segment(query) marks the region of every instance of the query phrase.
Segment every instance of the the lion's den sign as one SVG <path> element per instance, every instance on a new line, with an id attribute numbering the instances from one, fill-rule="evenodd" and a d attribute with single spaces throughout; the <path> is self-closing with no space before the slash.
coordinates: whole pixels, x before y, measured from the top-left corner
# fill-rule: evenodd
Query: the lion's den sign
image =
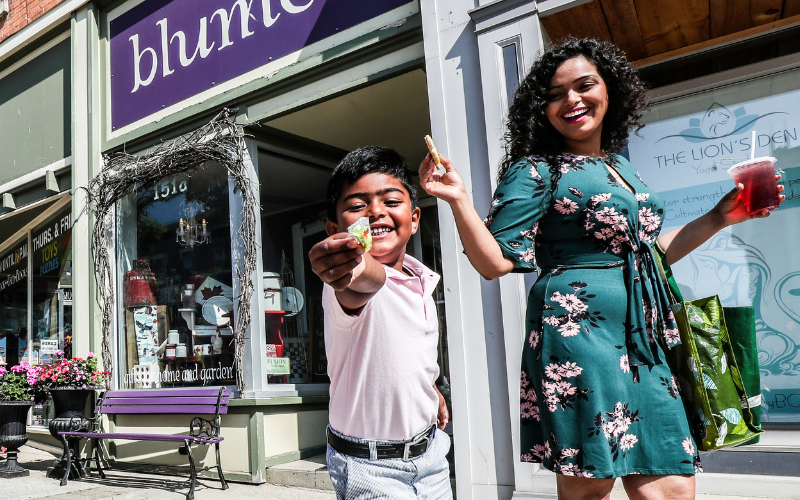
<path id="1" fill-rule="evenodd" d="M 118 129 L 155 112 L 358 24 L 406 4 L 410 0 L 146 0 L 110 21 L 110 53 L 112 128 Z"/>

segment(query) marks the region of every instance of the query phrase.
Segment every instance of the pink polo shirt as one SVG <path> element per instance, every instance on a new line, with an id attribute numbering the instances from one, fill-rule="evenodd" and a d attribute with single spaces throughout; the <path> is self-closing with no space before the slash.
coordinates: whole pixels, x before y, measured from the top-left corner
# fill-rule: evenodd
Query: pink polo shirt
<path id="1" fill-rule="evenodd" d="M 330 380 L 330 426 L 339 432 L 352 437 L 381 440 L 407 440 L 437 421 L 438 398 L 433 385 L 439 373 L 437 361 L 438 317 L 432 293 L 440 277 L 411 256 L 405 255 L 403 266 L 415 276 L 409 276 L 385 265 L 386 282 L 364 307 L 357 317 L 344 312 L 331 287 L 325 284 L 323 292 L 326 355 Z"/>

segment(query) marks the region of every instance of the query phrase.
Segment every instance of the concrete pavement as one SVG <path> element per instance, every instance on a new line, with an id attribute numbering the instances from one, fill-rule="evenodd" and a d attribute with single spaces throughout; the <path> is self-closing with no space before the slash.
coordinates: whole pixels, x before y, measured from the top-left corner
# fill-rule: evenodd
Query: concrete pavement
<path id="1" fill-rule="evenodd" d="M 46 468 L 52 464 L 56 457 L 51 453 L 24 445 L 19 453 L 19 464 L 30 470 L 30 477 L 0 480 L 0 500 L 10 499 L 21 500 L 48 498 L 59 500 L 151 500 L 183 500 L 189 489 L 188 477 L 183 477 L 136 473 L 116 470 L 106 471 L 106 479 L 102 479 L 95 473 L 81 481 L 71 481 L 64 487 L 59 486 L 59 481 L 45 477 Z M 197 500 L 218 500 L 267 498 L 271 500 L 335 500 L 335 495 L 332 491 L 319 488 L 331 488 L 324 466 L 324 457 L 315 457 L 308 460 L 298 461 L 275 468 L 267 473 L 267 480 L 282 484 L 266 484 L 258 485 L 230 483 L 230 489 L 223 491 L 218 481 L 200 478 L 194 495 Z M 705 495 L 699 493 L 695 500 L 785 500 L 781 497 Z M 555 500 L 555 495 L 549 494 L 533 495 L 517 494 L 519 499 Z M 615 488 L 610 500 L 627 500 L 627 496 L 621 488 Z"/>
<path id="2" fill-rule="evenodd" d="M 23 445 L 19 455 L 19 464 L 30 470 L 30 476 L 0 481 L 0 498 L 5 499 L 23 500 L 45 498 L 52 498 L 58 500 L 103 500 L 107 499 L 122 500 L 184 500 L 189 486 L 188 477 L 179 477 L 136 473 L 112 470 L 106 472 L 106 479 L 102 479 L 94 472 L 88 477 L 79 481 L 71 481 L 64 487 L 59 486 L 59 481 L 45 477 L 46 470 L 53 462 L 55 457 L 49 453 Z M 336 498 L 334 492 L 295 487 L 288 487 L 269 484 L 256 485 L 229 483 L 230 489 L 223 491 L 218 480 L 200 479 L 195 491 L 196 500 L 223 500 L 257 498 L 275 500 L 332 500 Z"/>

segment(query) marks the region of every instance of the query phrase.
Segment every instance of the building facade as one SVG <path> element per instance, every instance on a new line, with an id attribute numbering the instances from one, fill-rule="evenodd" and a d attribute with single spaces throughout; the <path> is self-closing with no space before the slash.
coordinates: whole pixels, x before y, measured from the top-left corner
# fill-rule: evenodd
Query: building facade
<path id="1" fill-rule="evenodd" d="M 262 482 L 267 467 L 324 451 L 328 385 L 321 314 L 321 284 L 310 271 L 306 253 L 324 234 L 325 185 L 331 169 L 349 151 L 363 145 L 386 145 L 404 154 L 413 172 L 426 151 L 422 137 L 430 132 L 440 149 L 460 170 L 479 213 L 487 213 L 501 157 L 504 114 L 521 78 L 548 42 L 567 35 L 599 37 L 619 44 L 652 87 L 653 110 L 640 136 L 633 136 L 627 153 L 644 178 L 669 203 L 665 227 L 676 227 L 707 211 L 732 184 L 722 168 L 749 154 L 749 134 L 756 129 L 758 155 L 774 156 L 783 170 L 788 202 L 765 225 L 743 225 L 716 237 L 675 268 L 680 284 L 697 297 L 719 292 L 725 304 L 757 307 L 766 433 L 758 445 L 709 455 L 697 485 L 700 492 L 789 497 L 800 490 L 800 395 L 800 308 L 794 292 L 798 259 L 785 251 L 799 235 L 792 226 L 796 133 L 790 103 L 797 91 L 799 10 L 793 1 L 753 2 L 747 13 L 730 2 L 691 2 L 691 8 L 676 10 L 668 0 L 613 2 L 602 0 L 485 1 L 427 0 L 171 0 L 9 2 L 9 13 L 0 15 L 0 245 L 0 319 L 4 363 L 47 362 L 57 348 L 79 356 L 110 343 L 113 388 L 136 389 L 225 385 L 238 390 L 223 421 L 222 465 L 234 480 Z M 466 260 L 448 205 L 422 197 L 422 222 L 408 250 L 444 277 L 435 297 L 441 324 L 439 387 L 451 406 L 457 498 L 530 498 L 555 491 L 555 476 L 519 459 L 519 362 L 524 334 L 525 296 L 536 275 L 512 275 L 487 283 Z M 255 294 L 249 304 L 239 299 L 245 253 L 237 232 L 242 223 L 243 198 L 229 172 L 210 154 L 188 170 L 164 170 L 162 178 L 118 194 L 105 242 L 112 270 L 112 319 L 106 329 L 98 298 L 91 236 L 97 222 L 87 208 L 87 188 L 120 152 L 147 163 L 179 138 L 195 137 L 185 148 L 196 151 L 204 141 L 196 133 L 227 108 L 245 140 L 244 166 L 260 208 L 254 226 L 256 246 Z M 172 467 L 185 463 L 174 448 L 122 441 L 109 443 L 107 453 L 119 467 Z M 183 421 L 120 416 L 104 424 L 116 430 L 182 431 Z M 34 409 L 29 433 L 34 441 L 48 443 L 48 406 Z M 240 308 L 248 308 L 251 319 L 237 367 L 234 331 Z M 157 290 L 142 294 L 136 280 L 155 280 Z"/>

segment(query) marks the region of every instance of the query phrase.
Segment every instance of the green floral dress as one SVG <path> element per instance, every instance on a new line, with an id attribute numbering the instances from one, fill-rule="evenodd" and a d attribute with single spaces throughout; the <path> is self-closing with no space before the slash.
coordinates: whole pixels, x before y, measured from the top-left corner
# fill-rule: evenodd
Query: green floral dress
<path id="1" fill-rule="evenodd" d="M 522 460 L 540 463 L 556 473 L 585 477 L 608 478 L 636 474 L 692 474 L 702 469 L 675 378 L 667 365 L 664 351 L 680 343 L 678 331 L 650 249 L 660 231 L 663 218 L 663 204 L 624 157 L 616 155 L 604 160 L 566 154 L 561 157 L 561 176 L 554 194 L 550 196 L 551 174 L 545 158 L 529 157 L 515 163 L 496 190 L 486 223 L 507 258 L 515 262 L 517 272 L 538 271 L 540 275 L 529 293 L 521 377 L 521 434 Z M 614 168 L 634 192 L 621 185 L 605 165 Z"/>

